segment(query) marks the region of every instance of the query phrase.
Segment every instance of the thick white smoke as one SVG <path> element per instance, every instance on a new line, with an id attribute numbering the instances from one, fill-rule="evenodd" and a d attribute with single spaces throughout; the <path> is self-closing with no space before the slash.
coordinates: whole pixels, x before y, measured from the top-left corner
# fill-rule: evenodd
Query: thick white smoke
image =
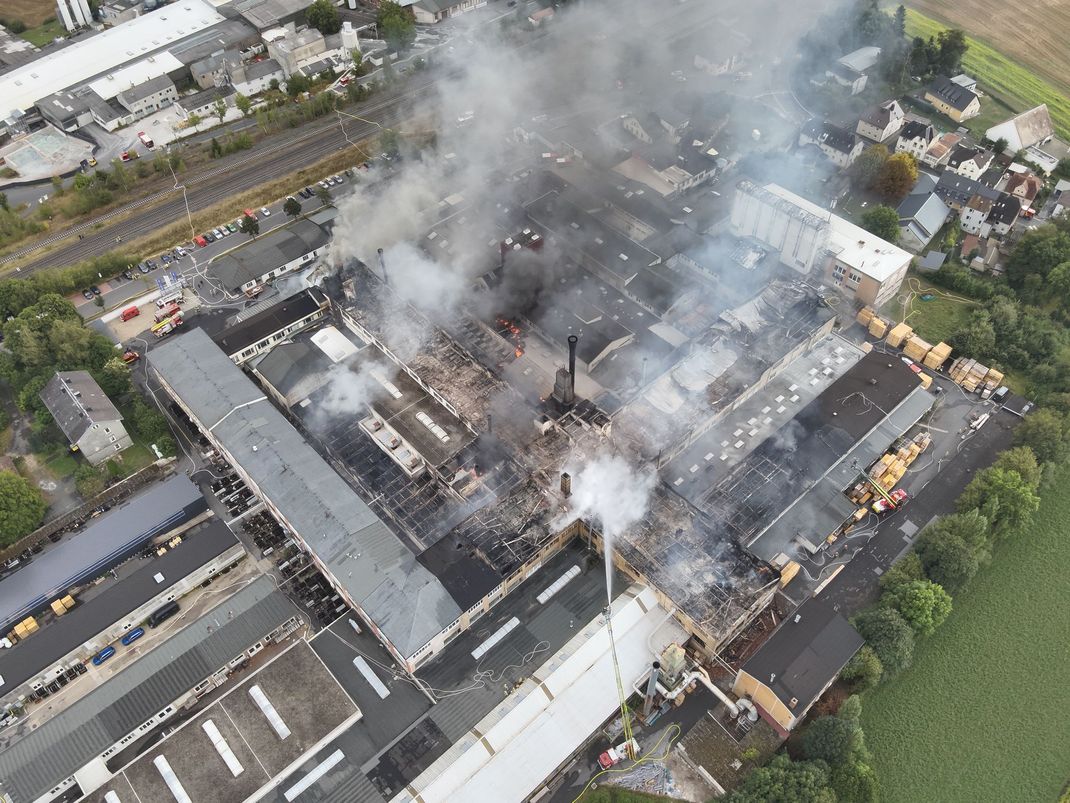
<path id="1" fill-rule="evenodd" d="M 648 511 L 651 494 L 658 478 L 654 471 L 638 469 L 622 457 L 606 454 L 567 468 L 572 477 L 571 509 L 565 524 L 577 519 L 589 520 L 597 525 L 603 537 L 606 568 L 607 600 L 612 601 L 612 550 L 616 537 L 643 518 Z"/>

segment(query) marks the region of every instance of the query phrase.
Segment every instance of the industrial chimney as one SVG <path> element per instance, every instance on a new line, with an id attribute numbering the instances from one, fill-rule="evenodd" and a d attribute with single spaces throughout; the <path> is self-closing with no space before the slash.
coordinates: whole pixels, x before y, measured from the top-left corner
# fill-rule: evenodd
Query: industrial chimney
<path id="1" fill-rule="evenodd" d="M 656 687 L 659 680 L 661 664 L 656 659 L 653 663 L 647 686 L 643 712 L 644 718 L 648 716 L 657 690 Z"/>
<path id="2" fill-rule="evenodd" d="M 572 399 L 575 399 L 576 358 L 578 339 L 577 335 L 569 335 L 568 339 L 569 351 L 569 362 L 568 366 L 570 379 L 570 390 Z"/>
<path id="3" fill-rule="evenodd" d="M 384 248 L 378 248 L 377 251 L 379 265 L 383 280 L 385 284 L 389 285 L 389 282 L 386 269 L 384 254 Z"/>

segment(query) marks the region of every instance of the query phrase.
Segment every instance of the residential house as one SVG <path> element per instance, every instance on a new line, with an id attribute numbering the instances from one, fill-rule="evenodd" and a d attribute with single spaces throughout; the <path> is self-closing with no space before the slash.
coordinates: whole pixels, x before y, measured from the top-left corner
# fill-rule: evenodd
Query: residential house
<path id="1" fill-rule="evenodd" d="M 868 81 L 868 74 L 876 64 L 881 54 L 881 48 L 873 46 L 866 46 L 858 49 L 840 58 L 825 73 L 826 78 L 845 88 L 849 89 L 851 95 L 856 95 L 864 91 Z"/>
<path id="2" fill-rule="evenodd" d="M 1061 179 L 1056 183 L 1051 196 L 1053 207 L 1050 216 L 1057 217 L 1070 207 L 1070 179 Z"/>
<path id="3" fill-rule="evenodd" d="M 828 159 L 841 168 L 848 168 L 863 150 L 865 143 L 852 132 L 827 121 L 812 119 L 802 127 L 798 140 L 800 146 L 811 144 L 818 146 Z"/>
<path id="4" fill-rule="evenodd" d="M 1000 192 L 976 180 L 964 177 L 950 171 L 945 171 L 939 178 L 935 191 L 952 210 L 960 211 L 973 196 L 978 195 L 994 201 L 1000 197 Z"/>
<path id="5" fill-rule="evenodd" d="M 693 56 L 692 64 L 695 68 L 712 76 L 722 75 L 738 70 L 746 54 L 750 48 L 750 44 L 744 37 L 731 31 L 721 30 L 718 36 L 712 37 L 703 32 L 697 33 L 681 44 L 677 50 L 691 49 Z"/>
<path id="6" fill-rule="evenodd" d="M 416 22 L 422 24 L 433 24 L 468 12 L 486 5 L 486 0 L 418 0 L 410 6 Z"/>
<path id="7" fill-rule="evenodd" d="M 898 207 L 900 231 L 900 245 L 914 252 L 919 252 L 927 247 L 951 214 L 951 210 L 936 193 L 932 192 L 927 194 L 909 194 Z"/>
<path id="8" fill-rule="evenodd" d="M 963 205 L 960 215 L 960 224 L 963 231 L 969 234 L 987 236 L 988 231 L 982 231 L 994 206 L 996 200 L 978 195 L 974 195 Z"/>
<path id="9" fill-rule="evenodd" d="M 779 627 L 739 670 L 733 684 L 733 693 L 750 698 L 758 709 L 760 714 L 784 736 L 804 719 L 811 707 L 835 681 L 844 667 L 865 642 L 843 616 L 822 599 L 812 596 L 793 613 L 783 620 Z"/>
<path id="10" fill-rule="evenodd" d="M 625 115 L 620 119 L 625 130 L 644 143 L 651 144 L 667 138 L 674 143 L 678 143 L 689 125 L 688 116 L 667 105 L 658 111 L 640 115 L 630 114 Z"/>
<path id="11" fill-rule="evenodd" d="M 1003 237 L 1010 231 L 1022 211 L 1021 200 L 1006 193 L 999 193 L 995 199 L 976 195 L 972 196 L 962 208 L 960 222 L 963 231 L 986 238 L 992 235 Z"/>
<path id="12" fill-rule="evenodd" d="M 280 84 L 285 81 L 286 76 L 279 62 L 272 58 L 266 58 L 259 61 L 244 62 L 240 59 L 234 60 L 228 60 L 228 73 L 231 83 L 237 92 L 249 97 L 255 96 L 269 89 L 273 80 Z"/>
<path id="13" fill-rule="evenodd" d="M 897 101 L 893 99 L 870 108 L 860 117 L 856 127 L 857 134 L 876 143 L 883 143 L 889 140 L 903 128 L 905 117 L 903 110 Z"/>
<path id="14" fill-rule="evenodd" d="M 989 234 L 1001 237 L 1005 237 L 1011 230 L 1021 214 L 1023 207 L 1020 199 L 1009 194 L 1003 193 L 994 205 L 988 217 Z"/>
<path id="15" fill-rule="evenodd" d="M 993 142 L 1003 139 L 1008 143 L 1004 152 L 1013 153 L 1049 142 L 1054 136 L 1054 127 L 1046 104 L 1042 104 L 988 129 L 985 134 L 986 138 Z"/>
<path id="16" fill-rule="evenodd" d="M 947 164 L 948 170 L 970 179 L 979 180 L 992 164 L 994 155 L 991 151 L 959 145 L 950 155 Z"/>
<path id="17" fill-rule="evenodd" d="M 84 371 L 56 372 L 40 392 L 39 396 L 70 444 L 72 451 L 80 451 L 91 465 L 97 465 L 115 457 L 118 453 L 132 445 L 132 441 L 123 424 L 123 416 L 88 372 Z"/>
<path id="18" fill-rule="evenodd" d="M 1043 186 L 1043 181 L 1031 171 L 1025 172 L 1011 172 L 1005 183 L 996 186 L 1003 191 L 1018 198 L 1022 203 L 1023 207 L 1030 207 Z"/>
<path id="19" fill-rule="evenodd" d="M 980 99 L 972 90 L 953 82 L 944 76 L 937 76 L 925 91 L 924 99 L 938 110 L 956 122 L 960 123 L 970 119 L 980 113 Z"/>
<path id="20" fill-rule="evenodd" d="M 896 141 L 894 149 L 895 153 L 909 153 L 920 162 L 925 155 L 935 137 L 935 129 L 929 122 L 917 120 L 907 120 L 903 126 Z"/>
<path id="21" fill-rule="evenodd" d="M 921 163 L 934 169 L 946 164 L 952 152 L 963 139 L 960 135 L 953 133 L 946 133 L 932 141 L 920 159 Z"/>

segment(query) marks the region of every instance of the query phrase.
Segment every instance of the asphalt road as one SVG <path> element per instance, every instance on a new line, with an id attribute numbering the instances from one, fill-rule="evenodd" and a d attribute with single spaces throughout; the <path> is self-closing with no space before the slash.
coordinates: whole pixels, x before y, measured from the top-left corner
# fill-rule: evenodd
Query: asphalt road
<path id="1" fill-rule="evenodd" d="M 50 267 L 66 265 L 111 251 L 118 246 L 117 236 L 126 242 L 149 234 L 186 217 L 186 204 L 195 212 L 283 175 L 299 170 L 347 146 L 347 139 L 355 141 L 375 134 L 380 128 L 396 125 L 408 113 L 407 104 L 433 86 L 433 79 L 406 87 L 403 93 L 373 101 L 352 111 L 370 122 L 360 122 L 346 117 L 344 134 L 337 116 L 331 115 L 306 128 L 298 129 L 293 135 L 281 142 L 276 138 L 266 140 L 261 146 L 237 155 L 195 176 L 183 176 L 186 195 L 185 201 L 181 189 L 169 189 L 123 207 L 110 214 L 81 225 L 8 256 L 1 263 L 30 253 L 59 240 L 70 240 L 21 269 L 22 274 Z M 100 223 L 136 210 L 140 207 L 150 207 L 146 211 L 102 228 L 94 228 Z M 72 239 L 79 232 L 84 239 Z"/>

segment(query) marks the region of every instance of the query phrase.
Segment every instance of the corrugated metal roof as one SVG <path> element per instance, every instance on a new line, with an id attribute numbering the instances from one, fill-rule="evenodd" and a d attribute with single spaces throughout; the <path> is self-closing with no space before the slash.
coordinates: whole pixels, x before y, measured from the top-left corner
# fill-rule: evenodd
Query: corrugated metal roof
<path id="1" fill-rule="evenodd" d="M 412 552 L 363 501 L 201 329 L 174 338 L 154 352 L 152 366 L 247 473 L 260 494 L 270 500 L 326 566 L 337 583 L 359 604 L 403 655 L 412 655 L 460 615 L 461 610 L 436 577 L 416 561 Z"/>
<path id="2" fill-rule="evenodd" d="M 143 490 L 100 517 L 92 520 L 81 530 L 66 537 L 62 543 L 40 554 L 27 565 L 0 582 L 0 628 L 5 628 L 22 617 L 30 615 L 82 579 L 91 578 L 113 566 L 146 540 L 175 527 L 205 510 L 207 503 L 198 488 L 184 475 L 176 474 Z"/>
<path id="3" fill-rule="evenodd" d="M 28 803 L 55 786 L 189 690 L 267 634 L 300 612 L 276 587 L 272 579 L 262 576 L 145 655 L 145 656 L 0 753 L 0 773 L 5 791 L 15 803 Z"/>

